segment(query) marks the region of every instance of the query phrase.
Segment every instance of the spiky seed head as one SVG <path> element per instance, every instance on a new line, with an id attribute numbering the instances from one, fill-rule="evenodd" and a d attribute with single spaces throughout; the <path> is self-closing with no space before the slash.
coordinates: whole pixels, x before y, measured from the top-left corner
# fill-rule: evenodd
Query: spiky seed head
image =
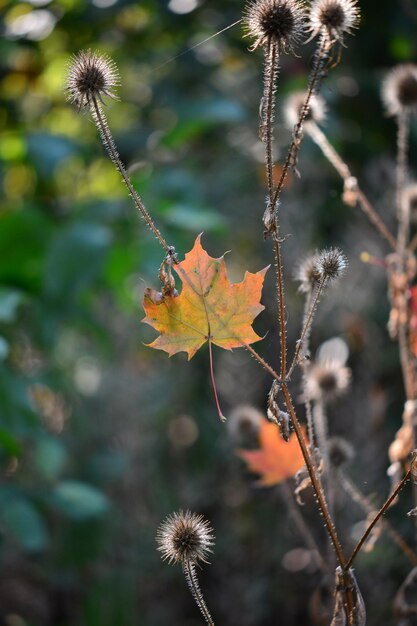
<path id="1" fill-rule="evenodd" d="M 271 43 L 277 44 L 280 50 L 291 50 L 300 40 L 304 32 L 305 20 L 304 3 L 300 0 L 253 0 L 249 2 L 245 11 L 244 21 L 248 34 L 256 39 L 252 49 L 256 49 L 259 46 Z"/>
<path id="2" fill-rule="evenodd" d="M 317 267 L 321 275 L 328 281 L 332 281 L 336 280 L 342 276 L 348 267 L 348 260 L 342 251 L 337 248 L 330 248 L 320 252 L 317 259 Z"/>
<path id="3" fill-rule="evenodd" d="M 411 219 L 414 223 L 417 222 L 417 183 L 412 183 L 405 187 L 402 193 L 402 201 L 404 204 Z"/>
<path id="4" fill-rule="evenodd" d="M 318 254 L 316 253 L 305 258 L 297 267 L 294 278 L 300 283 L 299 290 L 304 293 L 309 293 L 320 281 L 322 277 L 322 274 L 318 266 Z"/>
<path id="5" fill-rule="evenodd" d="M 292 129 L 298 122 L 303 109 L 307 93 L 303 91 L 298 91 L 291 94 L 286 100 L 284 107 L 284 117 L 289 128 Z M 310 100 L 309 110 L 305 119 L 305 123 L 311 121 L 318 123 L 324 121 L 326 114 L 326 106 L 323 98 L 319 95 L 313 95 Z"/>
<path id="6" fill-rule="evenodd" d="M 80 109 L 88 105 L 95 99 L 102 100 L 103 95 L 118 99 L 112 90 L 119 85 L 119 78 L 117 69 L 115 63 L 107 56 L 89 50 L 82 51 L 73 57 L 69 66 L 66 84 L 66 89 L 68 100 Z"/>
<path id="7" fill-rule="evenodd" d="M 360 12 L 357 4 L 357 0 L 314 0 L 311 5 L 309 19 L 309 28 L 312 38 L 320 33 L 324 34 L 331 38 L 342 42 L 344 34 L 350 34 L 358 25 L 360 17 Z"/>
<path id="8" fill-rule="evenodd" d="M 417 113 L 417 65 L 411 63 L 398 65 L 391 70 L 384 79 L 382 86 L 382 99 L 388 115 L 394 116 L 404 113 Z"/>
<path id="9" fill-rule="evenodd" d="M 156 540 L 163 559 L 168 560 L 170 564 L 190 562 L 194 564 L 200 561 L 207 562 L 207 557 L 214 543 L 214 537 L 209 523 L 200 515 L 181 510 L 169 516 L 160 526 L 157 531 Z"/>
<path id="10" fill-rule="evenodd" d="M 332 467 L 339 468 L 345 465 L 354 458 L 354 448 L 349 442 L 342 438 L 338 437 L 331 437 L 328 442 L 328 452 L 330 463 Z"/>

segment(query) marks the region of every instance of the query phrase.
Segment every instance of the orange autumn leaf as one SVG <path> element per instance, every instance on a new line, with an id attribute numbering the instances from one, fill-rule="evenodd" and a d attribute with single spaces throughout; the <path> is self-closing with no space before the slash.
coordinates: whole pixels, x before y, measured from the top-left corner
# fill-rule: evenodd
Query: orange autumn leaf
<path id="1" fill-rule="evenodd" d="M 260 474 L 260 479 L 257 483 L 262 486 L 272 486 L 280 483 L 296 474 L 305 464 L 295 433 L 291 435 L 287 443 L 283 439 L 276 424 L 263 420 L 260 427 L 259 438 L 260 448 L 256 450 L 239 450 L 238 455 L 247 463 L 249 471 Z"/>
<path id="2" fill-rule="evenodd" d="M 186 351 L 189 361 L 201 346 L 208 341 L 226 350 L 250 344 L 261 339 L 253 330 L 252 323 L 257 316 L 264 308 L 260 301 L 264 277 L 268 267 L 256 273 L 246 272 L 242 283 L 233 284 L 229 282 L 224 256 L 217 259 L 210 257 L 202 247 L 200 234 L 196 240 L 193 248 L 181 263 L 173 266 L 182 282 L 182 290 L 179 296 L 170 295 L 157 299 L 152 290 L 146 290 L 144 300 L 145 317 L 142 321 L 150 325 L 161 334 L 149 345 L 154 348 L 166 351 L 170 356 L 181 351 Z"/>

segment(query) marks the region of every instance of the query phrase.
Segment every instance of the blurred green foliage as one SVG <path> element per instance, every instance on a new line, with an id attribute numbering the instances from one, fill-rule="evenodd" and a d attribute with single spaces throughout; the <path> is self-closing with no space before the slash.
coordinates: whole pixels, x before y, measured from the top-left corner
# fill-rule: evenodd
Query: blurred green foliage
<path id="1" fill-rule="evenodd" d="M 171 361 L 144 348 L 153 331 L 140 326 L 140 302 L 145 283 L 156 287 L 162 253 L 136 214 L 116 171 L 105 154 L 88 114 L 79 115 L 65 102 L 64 85 L 67 65 L 73 53 L 89 48 L 108 53 L 117 63 L 121 74 L 120 102 L 112 102 L 106 110 L 120 153 L 152 214 L 181 256 L 203 230 L 211 255 L 233 249 L 231 277 L 240 279 L 245 269 L 256 270 L 272 260 L 260 225 L 264 192 L 263 160 L 256 143 L 261 56 L 249 54 L 239 26 L 182 55 L 188 49 L 241 17 L 242 0 L 52 0 L 0 0 L 2 37 L 0 43 L 0 182 L 2 190 L 0 213 L 0 505 L 0 622 L 12 626 L 134 626 L 201 623 L 178 573 L 161 564 L 153 545 L 156 527 L 167 513 L 182 506 L 203 512 L 212 520 L 217 538 L 215 562 L 203 576 L 209 602 L 223 625 L 308 624 L 306 599 L 320 582 L 317 573 L 287 573 L 280 563 L 289 546 L 299 546 L 276 492 L 254 492 L 214 411 L 204 352 L 189 367 L 181 357 Z M 378 199 L 386 193 L 383 158 L 392 159 L 395 129 L 381 114 L 378 95 L 381 72 L 395 62 L 417 59 L 416 12 L 413 2 L 362 1 L 363 25 L 344 51 L 340 66 L 332 72 L 324 92 L 330 106 L 329 133 Z M 376 237 L 359 216 L 353 217 L 341 203 L 339 183 L 311 145 L 306 145 L 302 180 L 288 189 L 289 217 L 283 216 L 285 228 L 300 240 L 286 250 L 288 266 L 293 267 L 303 250 L 336 240 L 345 243 L 357 257 L 362 245 L 377 248 Z M 324 316 L 316 340 L 327 338 L 327 332 L 345 333 L 354 347 L 354 331 L 383 341 L 386 310 L 383 278 L 374 275 L 375 300 L 364 299 L 348 310 L 336 302 L 337 315 Z M 228 412 L 239 400 L 263 407 L 268 381 L 244 355 L 216 357 L 220 390 Z M 401 389 L 395 350 L 376 361 L 353 349 L 353 368 L 378 391 L 390 379 L 395 409 L 401 405 Z M 386 623 L 391 598 L 408 567 L 392 553 L 377 589 L 364 583 L 373 612 L 369 624 Z M 284 57 L 279 98 L 304 85 L 313 47 L 302 48 L 300 57 Z M 384 470 L 386 445 L 399 420 L 375 434 L 373 450 L 382 454 L 376 469 Z M 272 311 L 258 324 L 261 334 L 274 327 L 273 278 L 265 297 Z M 296 318 L 301 306 L 291 288 L 288 296 L 294 307 L 290 338 L 297 336 Z M 349 402 L 339 422 L 349 433 L 348 415 L 358 409 Z M 282 129 L 276 147 L 283 154 L 289 134 Z M 274 359 L 274 330 L 263 348 Z M 385 560 L 386 544 L 373 553 Z M 380 475 L 368 479 L 375 490 Z M 316 520 L 314 508 L 306 516 Z"/>

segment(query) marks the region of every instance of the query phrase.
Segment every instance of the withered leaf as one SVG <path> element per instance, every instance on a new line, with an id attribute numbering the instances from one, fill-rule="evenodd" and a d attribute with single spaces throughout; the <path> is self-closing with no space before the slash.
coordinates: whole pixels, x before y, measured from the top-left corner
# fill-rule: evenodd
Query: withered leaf
<path id="1" fill-rule="evenodd" d="M 238 453 L 241 458 L 245 460 L 250 471 L 260 474 L 261 477 L 258 484 L 262 486 L 270 486 L 278 484 L 295 475 L 298 470 L 304 465 L 304 459 L 295 434 L 290 435 L 288 443 L 283 440 L 276 424 L 263 420 L 260 427 L 259 436 L 260 449 L 254 450 L 240 450 Z"/>
<path id="2" fill-rule="evenodd" d="M 231 284 L 228 278 L 224 256 L 217 259 L 210 257 L 202 247 L 200 234 L 196 240 L 193 248 L 185 257 L 184 261 L 173 266 L 182 282 L 182 290 L 179 296 L 167 295 L 161 299 L 152 291 L 145 292 L 144 305 L 146 316 L 142 321 L 151 326 L 161 334 L 149 346 L 166 351 L 170 356 L 184 350 L 190 360 L 206 340 L 225 349 L 230 349 L 245 346 L 261 339 L 252 328 L 253 321 L 264 308 L 260 300 L 265 274 L 268 267 L 256 273 L 246 272 L 242 283 Z"/>
<path id="3" fill-rule="evenodd" d="M 366 611 L 364 602 L 362 596 L 352 569 L 345 572 L 338 566 L 335 572 L 335 606 L 332 621 L 330 626 L 366 626 Z M 352 604 L 351 609 L 348 609 L 347 594 L 349 594 Z"/>

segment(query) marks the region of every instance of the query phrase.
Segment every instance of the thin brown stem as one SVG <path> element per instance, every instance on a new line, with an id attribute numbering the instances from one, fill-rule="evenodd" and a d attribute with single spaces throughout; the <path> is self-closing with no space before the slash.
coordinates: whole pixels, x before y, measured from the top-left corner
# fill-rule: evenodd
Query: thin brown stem
<path id="1" fill-rule="evenodd" d="M 206 604 L 200 587 L 198 581 L 196 573 L 194 564 L 189 560 L 185 560 L 183 563 L 183 570 L 186 580 L 194 599 L 208 626 L 214 626 L 214 622 L 211 616 Z"/>
<path id="2" fill-rule="evenodd" d="M 323 277 L 318 285 L 309 305 L 309 308 L 304 317 L 304 321 L 300 339 L 298 340 L 293 360 L 288 373 L 288 378 L 291 376 L 298 363 L 301 351 L 304 349 L 304 341 L 309 335 L 315 312 L 321 295 L 327 281 L 327 277 Z"/>
<path id="3" fill-rule="evenodd" d="M 375 526 L 394 500 L 396 499 L 399 493 L 409 479 L 411 475 L 411 469 L 409 469 L 403 478 L 378 512 L 373 519 L 356 545 L 346 564 L 346 569 L 349 569 L 352 565 L 355 559 Z"/>
<path id="4" fill-rule="evenodd" d="M 296 434 L 313 488 L 330 539 L 333 545 L 339 564 L 345 572 L 348 568 L 343 551 L 332 519 L 329 513 L 326 500 L 309 453 L 306 443 L 304 439 L 300 424 L 296 415 L 290 394 L 286 383 L 283 383 L 282 389 L 286 405 L 291 418 L 292 425 Z"/>
<path id="5" fill-rule="evenodd" d="M 361 209 L 380 234 L 389 244 L 393 250 L 397 250 L 397 242 L 395 238 L 386 226 L 371 204 L 366 196 L 358 184 L 357 180 L 352 174 L 348 166 L 343 160 L 330 143 L 325 135 L 314 121 L 310 120 L 306 126 L 306 131 L 322 152 L 340 176 L 346 185 L 351 185 L 354 196 Z"/>
<path id="6" fill-rule="evenodd" d="M 274 249 L 276 261 L 275 267 L 276 271 L 276 279 L 277 289 L 278 307 L 279 311 L 278 315 L 279 319 L 280 347 L 280 376 L 283 381 L 286 377 L 287 363 L 287 340 L 286 327 L 285 312 L 284 289 L 283 267 L 282 263 L 280 242 L 277 232 L 274 232 L 273 237 Z"/>
<path id="7" fill-rule="evenodd" d="M 246 348 L 246 349 L 261 366 L 280 384 L 282 380 L 279 375 L 249 344 L 243 343 L 242 342 L 242 346 Z"/>
<path id="8" fill-rule="evenodd" d="M 408 246 L 408 250 L 411 252 L 415 252 L 415 251 L 417 247 L 417 233 L 416 233 L 411 240 Z"/>
<path id="9" fill-rule="evenodd" d="M 169 245 L 156 227 L 150 215 L 144 205 L 140 197 L 134 188 L 119 155 L 104 113 L 96 98 L 92 97 L 90 104 L 90 108 L 92 116 L 98 128 L 104 145 L 112 161 L 122 177 L 137 208 L 155 237 L 163 247 L 167 254 L 173 256 L 173 247 Z M 172 260 L 176 262 L 174 255 Z"/>
<path id="10" fill-rule="evenodd" d="M 317 52 L 306 96 L 300 115 L 299 119 L 294 129 L 292 139 L 282 171 L 272 201 L 270 208 L 271 213 L 275 213 L 276 207 L 286 179 L 290 166 L 295 162 L 302 143 L 303 133 L 303 125 L 308 114 L 310 106 L 311 99 L 316 89 L 320 79 L 323 61 L 327 55 L 332 44 L 327 37 L 322 37 Z"/>
<path id="11" fill-rule="evenodd" d="M 266 104 L 265 110 L 261 111 L 261 127 L 260 131 L 261 139 L 265 142 L 267 178 L 268 184 L 269 201 L 272 202 L 273 190 L 273 167 L 272 144 L 272 126 L 274 118 L 276 84 L 278 60 L 279 58 L 279 53 L 277 45 L 274 41 L 270 40 L 266 49 L 264 87 L 264 93 L 263 100 Z"/>
<path id="12" fill-rule="evenodd" d="M 351 480 L 351 479 L 340 470 L 335 474 L 338 481 L 347 493 L 362 509 L 367 515 L 371 514 L 375 508 L 371 504 L 368 499 Z M 411 548 L 403 538 L 396 530 L 387 519 L 382 518 L 379 523 L 380 523 L 384 530 L 410 561 L 415 566 L 417 566 L 417 555 Z"/>
<path id="13" fill-rule="evenodd" d="M 406 396 L 407 400 L 415 400 L 414 381 L 414 371 L 411 363 L 411 359 L 406 328 L 404 324 L 400 324 L 398 330 L 398 339 L 400 359 Z"/>
<path id="14" fill-rule="evenodd" d="M 408 148 L 409 126 L 409 116 L 408 112 L 403 112 L 398 117 L 397 150 L 397 166 L 396 197 L 398 220 L 398 254 L 400 258 L 400 262 L 404 264 L 404 258 L 409 236 L 410 218 L 408 208 L 408 203 L 403 201 L 403 193 L 408 177 Z"/>

